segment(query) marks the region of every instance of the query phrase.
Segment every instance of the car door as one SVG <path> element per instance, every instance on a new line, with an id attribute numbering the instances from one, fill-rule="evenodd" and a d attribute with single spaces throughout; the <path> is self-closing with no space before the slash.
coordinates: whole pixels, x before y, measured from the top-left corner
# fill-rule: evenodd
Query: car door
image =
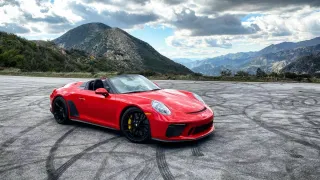
<path id="1" fill-rule="evenodd" d="M 82 90 L 82 92 L 78 98 L 80 102 L 79 103 L 81 108 L 80 111 L 84 113 L 85 121 L 92 123 L 110 127 L 116 127 L 116 106 L 117 108 L 116 94 L 109 94 L 109 95 L 105 97 L 105 96 L 99 94 L 95 94 L 95 91 L 87 90 Z"/>

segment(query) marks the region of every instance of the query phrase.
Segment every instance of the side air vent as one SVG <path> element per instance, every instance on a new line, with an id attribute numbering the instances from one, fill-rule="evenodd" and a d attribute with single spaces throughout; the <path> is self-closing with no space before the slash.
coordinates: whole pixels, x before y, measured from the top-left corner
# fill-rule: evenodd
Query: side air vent
<path id="1" fill-rule="evenodd" d="M 79 117 L 79 114 L 77 109 L 74 103 L 72 102 L 74 101 L 69 100 L 68 103 L 70 111 L 70 116 L 77 117 Z"/>

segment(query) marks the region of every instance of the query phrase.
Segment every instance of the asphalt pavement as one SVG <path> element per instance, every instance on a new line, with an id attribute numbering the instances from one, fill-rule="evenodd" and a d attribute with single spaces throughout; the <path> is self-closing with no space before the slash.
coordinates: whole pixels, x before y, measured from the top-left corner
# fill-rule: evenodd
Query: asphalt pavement
<path id="1" fill-rule="evenodd" d="M 231 82 L 169 81 L 156 81 L 160 87 L 187 90 L 197 93 L 202 96 L 205 102 L 214 110 L 216 132 L 210 136 L 197 142 L 177 143 L 161 143 L 153 141 L 148 144 L 137 144 L 131 143 L 117 131 L 110 130 L 80 123 L 73 123 L 69 125 L 63 125 L 57 124 L 49 110 L 49 95 L 53 89 L 82 79 L 0 76 L 0 179 L 96 179 L 245 179 L 320 179 L 320 84 L 290 83 L 253 83 Z"/>

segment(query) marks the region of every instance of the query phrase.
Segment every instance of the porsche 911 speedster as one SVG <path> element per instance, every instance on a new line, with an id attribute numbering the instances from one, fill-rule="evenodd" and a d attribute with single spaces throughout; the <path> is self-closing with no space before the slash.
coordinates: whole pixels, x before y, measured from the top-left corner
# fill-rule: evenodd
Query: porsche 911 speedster
<path id="1" fill-rule="evenodd" d="M 200 139 L 212 133 L 214 130 L 213 120 L 214 116 L 213 111 L 205 103 L 200 96 L 194 93 L 182 90 L 162 89 L 156 84 L 141 75 L 119 75 L 112 78 L 91 80 L 86 82 L 78 82 L 70 83 L 58 89 L 54 89 L 50 97 L 50 110 L 53 114 L 56 121 L 60 124 L 65 124 L 71 121 L 77 121 L 119 130 L 124 134 L 126 138 L 133 142 L 141 143 L 151 139 L 163 141 L 183 141 Z"/>

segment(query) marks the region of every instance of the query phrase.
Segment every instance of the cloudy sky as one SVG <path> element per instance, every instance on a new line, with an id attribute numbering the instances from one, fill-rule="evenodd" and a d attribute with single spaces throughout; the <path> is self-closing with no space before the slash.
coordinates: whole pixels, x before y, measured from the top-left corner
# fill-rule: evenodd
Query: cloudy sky
<path id="1" fill-rule="evenodd" d="M 253 51 L 257 51 L 268 45 L 285 41 L 300 41 L 320 36 L 320 0 L 67 0 L 0 0 L 0 31 L 12 32 L 29 39 L 54 39 L 70 29 L 82 24 L 92 22 L 101 22 L 113 27 L 122 28 L 134 36 L 147 42 L 162 54 L 172 58 L 186 58 L 199 59 L 218 56 L 229 53 Z"/>

